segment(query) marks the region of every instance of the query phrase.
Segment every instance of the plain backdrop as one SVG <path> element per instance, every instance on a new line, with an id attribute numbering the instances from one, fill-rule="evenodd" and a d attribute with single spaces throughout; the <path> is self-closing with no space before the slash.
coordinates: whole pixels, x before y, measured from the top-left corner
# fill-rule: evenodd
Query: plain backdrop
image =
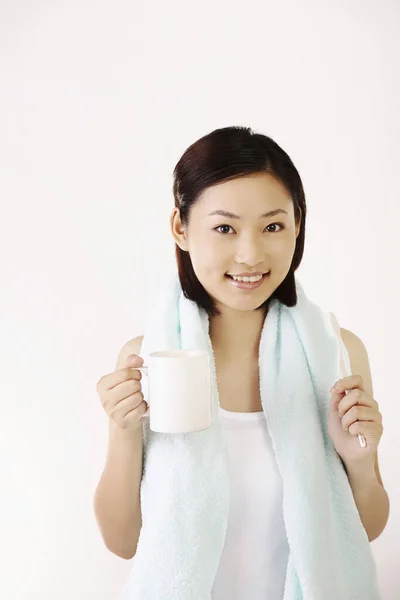
<path id="1" fill-rule="evenodd" d="M 242 124 L 274 138 L 290 155 L 302 177 L 309 209 L 305 253 L 298 275 L 309 297 L 362 339 L 369 354 L 375 394 L 385 421 L 379 452 L 382 477 L 391 500 L 391 515 L 385 532 L 372 544 L 384 600 L 400 599 L 399 538 L 400 529 L 399 426 L 399 295 L 398 276 L 400 213 L 398 175 L 400 140 L 399 101 L 400 4 L 395 0 L 279 1 L 148 2 L 83 0 L 0 1 L 0 260 L 1 264 L 0 323 L 0 596 L 2 600 L 115 600 L 133 565 L 105 549 L 93 513 L 93 495 L 104 465 L 107 442 L 107 418 L 95 389 L 99 377 L 114 370 L 117 355 L 124 342 L 143 333 L 148 313 L 163 282 L 176 264 L 168 219 L 173 206 L 172 170 L 187 146 L 215 128 Z"/>

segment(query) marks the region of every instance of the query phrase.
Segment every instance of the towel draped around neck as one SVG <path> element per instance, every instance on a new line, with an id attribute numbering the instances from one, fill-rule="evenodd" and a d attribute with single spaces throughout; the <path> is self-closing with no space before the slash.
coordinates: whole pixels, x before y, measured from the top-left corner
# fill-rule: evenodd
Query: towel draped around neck
<path id="1" fill-rule="evenodd" d="M 377 574 L 367 534 L 361 522 L 345 470 L 328 434 L 327 424 L 331 385 L 341 377 L 339 359 L 344 360 L 344 368 L 350 373 L 349 356 L 335 333 L 334 315 L 324 311 L 307 298 L 296 277 L 297 306 L 287 307 L 275 299 L 271 301 L 262 331 L 259 350 L 260 396 L 283 485 L 283 513 L 289 548 L 289 555 L 283 600 L 379 600 Z M 144 448 L 141 490 L 142 527 L 131 573 L 118 600 L 210 600 L 214 580 L 224 546 L 229 508 L 229 485 L 226 456 L 218 413 L 218 393 L 215 362 L 209 331 L 208 314 L 183 295 L 178 276 L 174 275 L 159 298 L 145 331 L 141 353 L 146 365 L 149 352 L 168 349 L 206 349 L 210 352 L 212 378 L 213 422 L 208 430 L 185 434 L 167 434 L 150 431 L 147 417 L 144 421 Z M 146 378 L 142 377 L 143 391 L 146 399 Z"/>

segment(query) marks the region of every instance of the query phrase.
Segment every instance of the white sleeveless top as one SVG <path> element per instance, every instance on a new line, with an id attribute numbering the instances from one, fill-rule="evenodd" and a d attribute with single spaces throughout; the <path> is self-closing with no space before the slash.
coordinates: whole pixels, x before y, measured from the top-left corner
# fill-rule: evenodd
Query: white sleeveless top
<path id="1" fill-rule="evenodd" d="M 211 596 L 212 600 L 282 600 L 283 596 L 289 550 L 282 511 L 282 484 L 263 411 L 250 413 L 230 412 L 219 407 L 223 436 L 227 453 L 230 482 L 230 507 L 226 540 Z"/>

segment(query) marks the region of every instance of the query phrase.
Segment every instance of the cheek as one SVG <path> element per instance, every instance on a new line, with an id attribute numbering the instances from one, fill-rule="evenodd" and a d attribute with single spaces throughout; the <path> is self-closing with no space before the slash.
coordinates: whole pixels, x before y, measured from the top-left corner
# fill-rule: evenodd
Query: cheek
<path id="1" fill-rule="evenodd" d="M 223 264 L 225 260 L 231 256 L 232 248 L 230 252 L 227 244 L 222 244 L 215 238 L 217 237 L 212 235 L 210 236 L 205 236 L 194 239 L 190 249 L 189 250 L 193 266 L 196 264 L 200 267 L 212 269 L 219 265 Z"/>
<path id="2" fill-rule="evenodd" d="M 285 268 L 286 265 L 290 265 L 292 260 L 296 245 L 296 241 L 291 238 L 282 238 L 275 243 L 270 245 L 266 248 L 266 255 L 268 255 L 274 263 L 276 267 L 280 267 Z"/>

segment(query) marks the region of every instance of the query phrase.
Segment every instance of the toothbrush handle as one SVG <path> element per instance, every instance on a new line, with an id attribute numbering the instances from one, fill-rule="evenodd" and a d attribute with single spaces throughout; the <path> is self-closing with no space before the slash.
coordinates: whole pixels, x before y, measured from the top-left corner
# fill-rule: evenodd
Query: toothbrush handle
<path id="1" fill-rule="evenodd" d="M 359 433 L 358 436 L 359 442 L 361 447 L 364 448 L 368 445 L 367 444 L 365 436 L 363 434 Z"/>

